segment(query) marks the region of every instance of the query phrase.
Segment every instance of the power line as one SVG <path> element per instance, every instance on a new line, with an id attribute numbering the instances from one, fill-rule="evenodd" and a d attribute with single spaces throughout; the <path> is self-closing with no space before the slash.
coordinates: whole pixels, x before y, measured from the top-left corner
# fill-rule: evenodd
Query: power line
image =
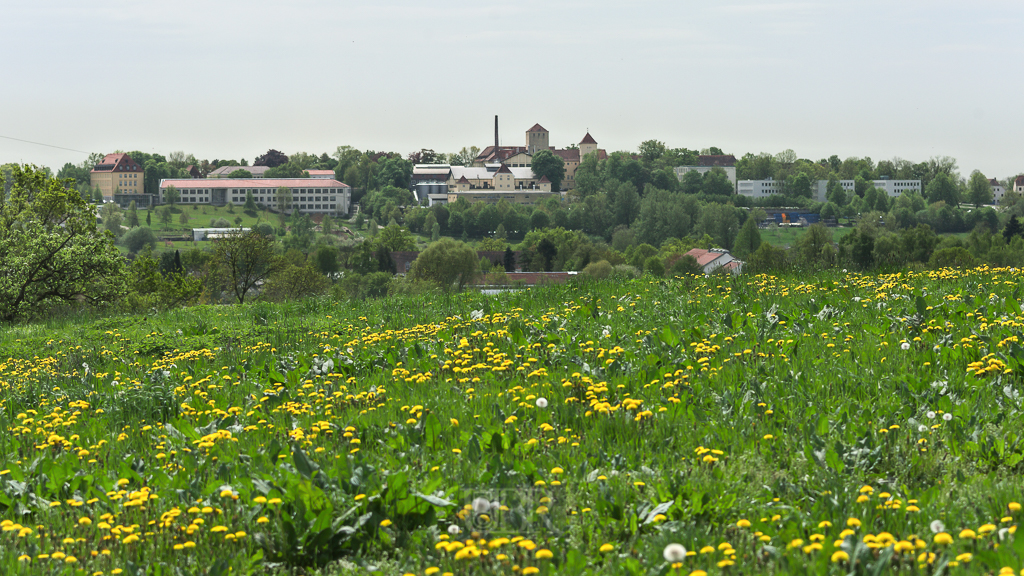
<path id="1" fill-rule="evenodd" d="M 59 149 L 78 152 L 86 154 L 89 154 L 89 152 L 48 144 L 31 141 L 7 136 L 1 135 L 0 134 L 0 138 L 33 144 L 43 146 Z"/>

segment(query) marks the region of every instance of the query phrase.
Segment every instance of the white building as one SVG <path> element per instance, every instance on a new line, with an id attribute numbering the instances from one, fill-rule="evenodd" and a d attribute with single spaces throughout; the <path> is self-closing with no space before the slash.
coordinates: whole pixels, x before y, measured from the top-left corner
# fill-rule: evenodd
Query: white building
<path id="1" fill-rule="evenodd" d="M 771 178 L 763 180 L 743 180 L 737 182 L 737 194 L 753 198 L 761 198 L 781 193 L 783 189 L 782 183 L 774 180 Z"/>
<path id="2" fill-rule="evenodd" d="M 674 170 L 678 180 L 682 181 L 683 177 L 687 172 L 696 171 L 703 175 L 715 168 L 720 168 L 725 171 L 735 190 L 737 186 L 736 163 L 736 158 L 732 155 L 700 155 L 696 166 L 676 166 Z"/>
<path id="3" fill-rule="evenodd" d="M 998 204 L 1005 195 L 1006 191 L 1005 187 L 996 179 L 989 179 L 989 183 L 992 191 L 993 197 L 993 203 Z"/>
<path id="4" fill-rule="evenodd" d="M 737 182 L 737 193 L 752 198 L 758 198 L 780 193 L 784 190 L 783 183 L 770 178 L 765 180 L 745 180 Z M 881 179 L 871 181 L 871 185 L 880 191 L 884 191 L 889 197 L 899 197 L 904 191 L 922 193 L 921 180 L 903 180 Z M 821 203 L 827 201 L 828 180 L 818 180 L 811 183 L 811 198 Z M 839 183 L 848 196 L 855 194 L 855 180 L 840 180 Z"/>
<path id="5" fill-rule="evenodd" d="M 292 209 L 304 213 L 319 213 L 342 214 L 348 213 L 351 199 L 351 187 L 336 180 L 319 178 L 243 179 L 165 179 L 160 182 L 159 203 L 165 203 L 165 190 L 172 185 L 180 192 L 180 204 L 210 204 L 216 206 L 222 206 L 228 204 L 243 205 L 246 201 L 247 194 L 251 192 L 256 203 L 271 207 L 277 207 L 277 190 L 282 187 L 290 189 L 292 197 Z"/>

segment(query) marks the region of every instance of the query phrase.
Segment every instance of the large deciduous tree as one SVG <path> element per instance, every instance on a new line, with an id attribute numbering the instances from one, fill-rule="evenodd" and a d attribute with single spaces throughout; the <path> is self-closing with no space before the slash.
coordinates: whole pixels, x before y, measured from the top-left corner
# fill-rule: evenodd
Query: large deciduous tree
<path id="1" fill-rule="evenodd" d="M 267 280 L 284 266 L 282 259 L 275 254 L 273 240 L 257 231 L 251 231 L 243 233 L 230 234 L 216 242 L 212 262 L 220 279 L 234 295 L 239 303 L 243 303 L 252 290 Z"/>
<path id="2" fill-rule="evenodd" d="M 992 188 L 987 178 L 979 171 L 975 170 L 971 175 L 968 185 L 968 201 L 977 208 L 984 204 L 992 204 L 993 196 Z"/>
<path id="3" fill-rule="evenodd" d="M 97 228 L 96 213 L 73 187 L 73 181 L 49 178 L 44 170 L 34 167 L 11 166 L 11 191 L 5 196 L 0 194 L 0 321 L 9 322 L 32 316 L 46 306 L 58 302 L 79 300 L 96 304 L 109 302 L 123 293 L 126 287 L 125 262 L 113 244 L 113 235 Z"/>
<path id="4" fill-rule="evenodd" d="M 928 184 L 926 188 L 926 196 L 929 202 L 933 203 L 941 201 L 945 202 L 947 206 L 959 206 L 960 200 L 960 195 L 955 181 L 948 175 L 944 172 L 939 172 Z"/>
<path id="5" fill-rule="evenodd" d="M 531 164 L 532 170 L 537 179 L 546 176 L 551 182 L 551 190 L 554 192 L 560 191 L 562 181 L 565 175 L 564 161 L 549 150 L 541 150 L 532 156 Z"/>
<path id="6" fill-rule="evenodd" d="M 410 273 L 414 278 L 435 282 L 443 291 L 448 291 L 456 284 L 460 290 L 475 277 L 479 269 L 476 252 L 466 244 L 449 238 L 443 238 L 429 245 L 418 257 L 413 264 Z"/>
<path id="7" fill-rule="evenodd" d="M 257 157 L 253 162 L 253 166 L 266 166 L 272 168 L 287 163 L 289 160 L 288 156 L 277 150 L 271 149 L 263 155 Z"/>

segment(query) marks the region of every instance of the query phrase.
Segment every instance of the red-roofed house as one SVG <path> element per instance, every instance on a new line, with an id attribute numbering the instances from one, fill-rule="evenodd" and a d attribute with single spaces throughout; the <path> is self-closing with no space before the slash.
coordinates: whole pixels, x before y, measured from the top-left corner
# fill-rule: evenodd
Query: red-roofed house
<path id="1" fill-rule="evenodd" d="M 694 248 L 685 254 L 694 257 L 699 265 L 703 268 L 704 274 L 710 274 L 722 267 L 734 274 L 738 274 L 742 272 L 742 262 L 734 258 L 727 250 L 714 248 L 706 250 L 704 249 Z"/>
<path id="2" fill-rule="evenodd" d="M 90 183 L 92 187 L 97 187 L 102 191 L 105 201 L 112 201 L 115 194 L 128 194 L 135 195 L 144 193 L 144 171 L 143 167 L 126 154 L 120 153 L 106 155 L 103 160 L 90 171 Z"/>
<path id="3" fill-rule="evenodd" d="M 296 210 L 302 213 L 348 214 L 352 187 L 333 179 L 313 178 L 265 178 L 241 179 L 217 178 L 212 179 L 165 179 L 160 181 L 160 203 L 164 202 L 164 194 L 168 187 L 173 186 L 179 190 L 181 204 L 211 204 L 220 207 L 228 203 L 243 205 L 246 201 L 247 194 L 251 192 L 257 204 L 280 209 Z M 281 187 L 289 189 L 291 195 L 290 204 L 286 197 L 278 198 L 277 192 Z"/>
<path id="4" fill-rule="evenodd" d="M 1021 175 L 1016 178 L 1014 182 L 1013 187 L 1014 192 L 1020 193 L 1024 194 L 1024 175 Z"/>

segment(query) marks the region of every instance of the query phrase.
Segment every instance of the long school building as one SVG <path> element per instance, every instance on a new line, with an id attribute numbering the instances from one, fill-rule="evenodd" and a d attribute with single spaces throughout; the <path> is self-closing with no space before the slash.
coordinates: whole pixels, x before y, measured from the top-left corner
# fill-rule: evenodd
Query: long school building
<path id="1" fill-rule="evenodd" d="M 243 205 L 246 201 L 247 194 L 251 192 L 257 204 L 273 208 L 278 208 L 278 189 L 287 187 L 291 194 L 291 209 L 304 213 L 318 213 L 341 214 L 348 213 L 351 199 L 351 187 L 337 180 L 324 178 L 238 179 L 219 178 L 215 179 L 165 179 L 161 181 L 159 203 L 166 203 L 166 190 L 173 185 L 180 193 L 180 204 L 209 204 L 222 207 L 227 204 Z"/>

